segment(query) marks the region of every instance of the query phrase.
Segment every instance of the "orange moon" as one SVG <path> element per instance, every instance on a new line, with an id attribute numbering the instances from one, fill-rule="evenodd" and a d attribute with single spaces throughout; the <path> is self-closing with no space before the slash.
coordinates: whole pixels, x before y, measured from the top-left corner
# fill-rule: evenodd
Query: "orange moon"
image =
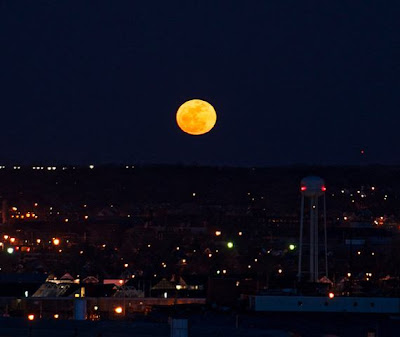
<path id="1" fill-rule="evenodd" d="M 176 114 L 176 120 L 178 125 L 181 130 L 189 134 L 194 135 L 200 135 L 204 134 L 208 132 L 213 128 L 216 123 L 217 117 L 216 112 L 213 106 L 209 103 L 205 101 L 198 99 L 192 99 L 182 104 L 179 108 Z"/>

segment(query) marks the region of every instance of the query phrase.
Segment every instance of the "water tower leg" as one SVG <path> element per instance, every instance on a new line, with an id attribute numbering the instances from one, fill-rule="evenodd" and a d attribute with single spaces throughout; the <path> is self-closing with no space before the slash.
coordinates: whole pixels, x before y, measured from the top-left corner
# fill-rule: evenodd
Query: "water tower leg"
<path id="1" fill-rule="evenodd" d="M 298 269 L 298 281 L 300 282 L 301 280 L 301 276 L 302 260 L 302 256 L 303 236 L 303 230 L 304 210 L 304 195 L 302 195 L 301 200 L 301 207 L 300 226 L 300 231 L 299 246 L 299 250 Z"/>
<path id="2" fill-rule="evenodd" d="M 315 238 L 314 229 L 314 207 L 313 209 L 314 201 L 314 197 L 311 197 L 310 200 L 310 281 L 313 282 L 314 280 L 314 236 Z"/>
<path id="3" fill-rule="evenodd" d="M 316 197 L 315 202 L 315 220 L 314 224 L 315 236 L 315 249 L 314 247 L 315 260 L 314 269 L 315 267 L 314 276 L 314 280 L 316 283 L 319 279 L 319 234 L 319 226 L 318 209 L 319 205 L 318 201 L 318 197 Z"/>
<path id="4" fill-rule="evenodd" d="M 326 198 L 324 194 L 323 199 L 324 197 L 323 202 L 324 202 L 323 207 L 324 226 L 324 237 L 325 255 L 325 272 L 327 278 L 328 276 L 328 271 L 327 246 L 327 233 L 326 214 Z"/>

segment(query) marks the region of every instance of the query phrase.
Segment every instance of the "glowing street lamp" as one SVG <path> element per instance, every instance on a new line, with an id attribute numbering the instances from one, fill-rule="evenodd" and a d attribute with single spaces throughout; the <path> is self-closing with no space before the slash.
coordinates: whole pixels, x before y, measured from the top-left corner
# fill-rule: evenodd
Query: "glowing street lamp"
<path id="1" fill-rule="evenodd" d="M 227 245 L 228 248 L 231 249 L 235 246 L 234 245 L 233 242 L 228 242 Z"/>
<path id="2" fill-rule="evenodd" d="M 120 306 L 119 306 L 114 309 L 114 310 L 116 314 L 122 314 L 123 310 L 124 309 Z"/>

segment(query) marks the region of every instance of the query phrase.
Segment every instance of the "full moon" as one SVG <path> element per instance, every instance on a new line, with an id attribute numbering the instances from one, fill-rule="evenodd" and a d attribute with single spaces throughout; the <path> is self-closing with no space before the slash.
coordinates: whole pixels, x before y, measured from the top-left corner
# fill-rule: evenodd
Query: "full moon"
<path id="1" fill-rule="evenodd" d="M 177 123 L 181 130 L 189 134 L 194 135 L 200 135 L 204 134 L 208 132 L 213 128 L 216 123 L 217 116 L 215 110 L 213 106 L 207 102 L 199 99 L 192 99 L 182 104 L 179 108 L 177 112 L 176 117 Z"/>

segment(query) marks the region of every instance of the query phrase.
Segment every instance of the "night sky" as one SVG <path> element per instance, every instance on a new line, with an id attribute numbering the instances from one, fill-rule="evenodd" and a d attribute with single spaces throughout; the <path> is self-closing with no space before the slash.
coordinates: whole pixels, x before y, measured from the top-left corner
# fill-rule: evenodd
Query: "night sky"
<path id="1" fill-rule="evenodd" d="M 400 98 L 400 1 L 332 1 L 236 0 L 129 1 L 115 0 L 80 1 L 64 0 L 30 1 L 0 0 L 0 62 L 1 160 L 5 164 L 61 163 L 94 164 L 111 163 L 154 163 L 251 166 L 305 164 L 400 164 L 399 104 Z M 205 136 L 190 136 L 179 130 L 175 121 L 176 110 L 184 101 L 193 98 L 205 99 L 215 107 L 218 115 L 217 126 Z"/>

